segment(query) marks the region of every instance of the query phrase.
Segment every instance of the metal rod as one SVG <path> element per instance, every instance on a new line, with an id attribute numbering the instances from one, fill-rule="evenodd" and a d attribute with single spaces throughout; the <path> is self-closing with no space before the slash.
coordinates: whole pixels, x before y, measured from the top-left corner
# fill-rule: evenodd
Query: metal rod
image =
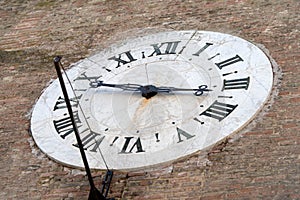
<path id="1" fill-rule="evenodd" d="M 74 131 L 78 145 L 84 165 L 85 169 L 89 182 L 91 188 L 88 200 L 105 200 L 106 198 L 99 192 L 95 186 L 91 173 L 89 166 L 80 136 L 75 122 L 71 105 L 66 88 L 64 82 L 59 64 L 61 58 L 62 57 L 58 56 L 54 58 L 54 63 L 58 77 L 61 87 L 64 97 L 68 111 Z"/>
<path id="2" fill-rule="evenodd" d="M 106 198 L 110 187 L 110 186 L 113 175 L 113 171 L 109 170 L 107 170 L 104 180 L 103 180 L 101 193 L 102 193 Z"/>

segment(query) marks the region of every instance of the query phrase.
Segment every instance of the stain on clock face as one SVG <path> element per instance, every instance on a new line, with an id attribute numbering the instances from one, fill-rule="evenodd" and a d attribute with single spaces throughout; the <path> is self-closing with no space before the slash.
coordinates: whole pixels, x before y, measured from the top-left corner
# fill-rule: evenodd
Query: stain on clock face
<path id="1" fill-rule="evenodd" d="M 76 122 L 91 168 L 105 168 L 104 158 L 108 166 L 115 169 L 124 169 L 148 166 L 170 161 L 201 150 L 238 131 L 250 121 L 264 105 L 271 91 L 273 82 L 272 66 L 266 55 L 254 45 L 238 37 L 220 33 L 201 31 L 172 31 L 143 36 L 130 40 L 98 53 L 75 64 L 67 73 L 71 83 L 67 85 Z M 31 129 L 33 137 L 40 149 L 50 157 L 62 163 L 73 166 L 81 167 L 82 163 L 72 126 L 58 81 L 56 79 L 43 93 L 34 108 L 31 121 Z"/>

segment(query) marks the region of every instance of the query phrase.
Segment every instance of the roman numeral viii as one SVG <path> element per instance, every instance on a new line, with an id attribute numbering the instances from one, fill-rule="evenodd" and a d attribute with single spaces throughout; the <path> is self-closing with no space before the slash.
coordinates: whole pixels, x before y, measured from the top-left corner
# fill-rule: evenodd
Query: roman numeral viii
<path id="1" fill-rule="evenodd" d="M 87 135 L 81 138 L 82 142 L 82 144 L 85 150 L 89 149 L 89 150 L 93 152 L 97 152 L 97 150 L 105 137 L 100 134 L 96 133 L 92 131 L 90 131 Z M 73 146 L 78 147 L 79 147 L 78 144 L 73 144 Z M 88 130 L 87 128 L 86 130 Z"/>
<path id="2" fill-rule="evenodd" d="M 217 99 L 209 108 L 200 114 L 200 115 L 204 115 L 210 117 L 211 117 L 220 121 L 224 119 L 226 117 L 239 105 L 234 105 L 218 102 Z"/>

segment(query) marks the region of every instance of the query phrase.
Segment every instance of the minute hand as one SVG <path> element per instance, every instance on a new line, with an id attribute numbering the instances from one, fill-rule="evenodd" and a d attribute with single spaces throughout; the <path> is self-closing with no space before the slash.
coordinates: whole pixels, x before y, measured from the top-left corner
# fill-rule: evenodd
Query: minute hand
<path id="1" fill-rule="evenodd" d="M 103 86 L 106 87 L 110 87 L 117 88 L 130 91 L 137 91 L 142 90 L 139 88 L 143 87 L 142 85 L 134 84 L 111 84 L 105 83 L 102 81 L 97 81 L 99 82 L 94 82 L 90 85 L 93 87 L 99 87 Z"/>
<path id="2" fill-rule="evenodd" d="M 157 87 L 157 92 L 167 92 L 167 93 L 175 91 L 195 91 L 194 94 L 194 95 L 199 96 L 203 94 L 205 92 L 213 91 L 211 89 L 207 89 L 208 86 L 206 85 L 201 85 L 196 89 L 188 88 L 184 88 L 168 87 Z"/>

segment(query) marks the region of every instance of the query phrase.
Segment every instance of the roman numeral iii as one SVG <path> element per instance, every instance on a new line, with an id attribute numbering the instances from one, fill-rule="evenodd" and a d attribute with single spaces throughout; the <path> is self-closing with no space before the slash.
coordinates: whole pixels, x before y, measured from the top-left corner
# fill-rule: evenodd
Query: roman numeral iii
<path id="1" fill-rule="evenodd" d="M 239 89 L 243 89 L 247 90 L 249 86 L 250 78 L 251 77 L 247 77 L 247 78 L 238 79 L 228 80 L 224 79 L 223 84 L 222 92 L 224 90 Z"/>

